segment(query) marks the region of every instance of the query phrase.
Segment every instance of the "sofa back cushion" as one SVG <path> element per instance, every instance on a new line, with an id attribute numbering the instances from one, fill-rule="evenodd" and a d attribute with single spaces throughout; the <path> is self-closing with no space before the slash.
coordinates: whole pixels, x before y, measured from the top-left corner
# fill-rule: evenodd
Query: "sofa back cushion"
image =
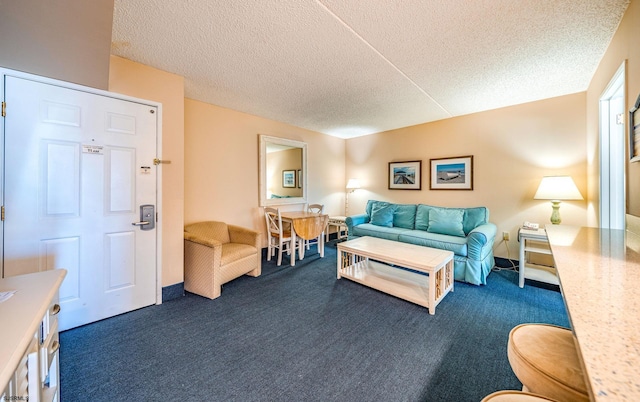
<path id="1" fill-rule="evenodd" d="M 471 231 L 477 227 L 481 225 L 489 222 L 489 212 L 488 208 L 484 207 L 476 207 L 472 208 L 464 208 L 463 228 L 466 235 Z"/>
<path id="2" fill-rule="evenodd" d="M 365 211 L 369 218 L 368 222 L 379 226 L 396 227 L 408 229 L 415 229 L 415 222 L 417 206 L 414 204 L 395 204 L 384 201 L 368 200 Z M 374 209 L 383 207 L 386 206 L 390 206 L 394 209 L 392 225 L 388 225 L 388 221 L 383 225 L 381 225 L 372 221 Z"/>
<path id="3" fill-rule="evenodd" d="M 377 222 L 384 224 L 381 226 L 429 231 L 436 234 L 435 230 L 441 230 L 459 233 L 458 228 L 457 217 L 451 228 L 436 228 L 429 230 L 430 222 L 430 211 L 435 210 L 441 211 L 454 210 L 463 212 L 462 223 L 462 230 L 465 236 L 474 229 L 479 226 L 489 222 L 489 210 L 485 207 L 459 208 L 449 208 L 425 205 L 426 204 L 394 204 L 384 201 L 368 200 L 365 211 L 368 216 L 367 222 L 371 222 L 374 207 L 381 208 L 385 206 L 395 207 L 392 224 L 388 225 L 388 217 L 378 216 Z M 437 215 L 436 221 L 441 221 L 442 217 Z"/>
<path id="4" fill-rule="evenodd" d="M 423 204 L 419 204 L 417 207 L 415 225 L 415 230 L 420 230 L 427 231 L 429 224 L 429 211 L 432 207 Z"/>
<path id="5" fill-rule="evenodd" d="M 430 215 L 430 211 L 435 209 L 440 210 L 446 210 L 450 209 L 463 211 L 463 216 L 462 223 L 465 236 L 472 230 L 481 225 L 489 222 L 489 210 L 485 207 L 459 208 L 450 208 L 438 207 L 420 204 L 417 207 L 415 223 L 415 230 L 423 230 L 427 231 L 429 227 Z"/>
<path id="6" fill-rule="evenodd" d="M 462 209 L 452 208 L 432 208 L 429 212 L 429 225 L 426 232 L 461 237 L 466 237 L 465 233 L 463 229 L 463 220 L 464 212 Z"/>
<path id="7" fill-rule="evenodd" d="M 393 218 L 393 227 L 397 227 L 407 229 L 414 229 L 416 216 L 417 206 L 414 204 L 396 204 L 395 212 Z"/>
<path id="8" fill-rule="evenodd" d="M 377 226 L 389 227 L 393 227 L 394 219 L 394 213 L 396 209 L 396 204 L 378 203 L 373 205 L 370 219 L 370 223 Z"/>
<path id="9" fill-rule="evenodd" d="M 365 210 L 365 213 L 369 216 L 369 220 L 371 218 L 372 214 L 372 210 L 374 205 L 389 205 L 390 203 L 388 202 L 372 200 L 368 200 Z"/>

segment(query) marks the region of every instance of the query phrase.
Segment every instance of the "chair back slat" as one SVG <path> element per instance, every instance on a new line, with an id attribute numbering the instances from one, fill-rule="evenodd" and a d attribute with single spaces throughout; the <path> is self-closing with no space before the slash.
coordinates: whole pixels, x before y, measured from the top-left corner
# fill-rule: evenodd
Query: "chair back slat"
<path id="1" fill-rule="evenodd" d="M 280 236 L 282 235 L 282 220 L 280 212 L 278 208 L 265 207 L 264 209 L 267 228 L 269 235 L 273 235 Z"/>
<path id="2" fill-rule="evenodd" d="M 324 207 L 324 205 L 322 204 L 310 204 L 307 206 L 307 210 L 308 212 L 317 213 L 323 213 Z"/>

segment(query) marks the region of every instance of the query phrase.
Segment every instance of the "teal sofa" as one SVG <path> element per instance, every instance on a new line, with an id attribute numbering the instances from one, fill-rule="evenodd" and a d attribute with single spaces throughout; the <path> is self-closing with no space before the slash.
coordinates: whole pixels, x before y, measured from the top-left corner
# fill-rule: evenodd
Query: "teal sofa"
<path id="1" fill-rule="evenodd" d="M 496 225 L 489 222 L 489 211 L 486 207 L 463 208 L 448 208 L 418 204 L 396 204 L 382 201 L 368 200 L 365 213 L 346 218 L 349 239 L 365 236 L 369 236 L 446 250 L 454 252 L 454 279 L 477 285 L 486 284 L 487 277 L 494 265 L 493 247 L 497 229 Z"/>

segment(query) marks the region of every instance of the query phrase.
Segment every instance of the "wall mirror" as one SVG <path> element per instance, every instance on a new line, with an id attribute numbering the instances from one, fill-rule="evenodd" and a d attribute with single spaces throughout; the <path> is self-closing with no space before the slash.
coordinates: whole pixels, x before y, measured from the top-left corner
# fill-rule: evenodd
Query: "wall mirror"
<path id="1" fill-rule="evenodd" d="M 265 206 L 302 203 L 307 203 L 307 143 L 283 138 L 259 135 L 259 184 L 260 206 Z"/>

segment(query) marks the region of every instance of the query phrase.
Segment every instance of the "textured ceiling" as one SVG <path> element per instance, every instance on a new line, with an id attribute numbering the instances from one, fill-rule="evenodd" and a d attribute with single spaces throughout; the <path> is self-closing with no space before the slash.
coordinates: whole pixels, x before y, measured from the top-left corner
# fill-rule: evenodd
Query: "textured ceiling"
<path id="1" fill-rule="evenodd" d="M 627 0 L 306 0 L 115 0 L 112 54 L 184 76 L 186 97 L 344 138 L 348 138 L 586 90 L 591 79 L 628 5 Z"/>

